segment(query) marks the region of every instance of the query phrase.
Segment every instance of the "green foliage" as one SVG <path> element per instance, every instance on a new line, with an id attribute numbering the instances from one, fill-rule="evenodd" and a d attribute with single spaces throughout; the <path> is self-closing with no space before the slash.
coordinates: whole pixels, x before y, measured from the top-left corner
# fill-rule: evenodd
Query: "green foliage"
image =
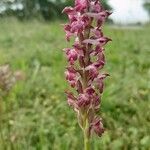
<path id="1" fill-rule="evenodd" d="M 64 91 L 67 87 L 63 75 L 66 62 L 62 50 L 63 48 L 68 46 L 64 38 L 64 33 L 60 25 L 64 22 L 54 22 L 50 24 L 46 23 L 30 22 L 21 23 L 14 20 L 1 20 L 0 25 L 0 64 L 9 63 L 13 70 L 20 70 L 24 72 L 26 77 L 26 80 L 19 82 L 14 88 L 10 95 L 0 101 L 1 109 L 0 118 L 1 116 L 0 128 L 0 149 L 31 150 L 82 150 L 82 135 L 73 111 L 68 107 L 65 96 Z M 150 73 L 149 68 L 150 64 L 150 60 L 148 59 L 150 43 L 150 27 L 141 28 L 133 30 L 129 28 L 125 29 L 117 28 L 106 26 L 105 30 L 105 34 L 112 38 L 113 42 L 109 44 L 106 49 L 107 63 L 105 70 L 110 73 L 111 76 L 106 80 L 106 89 L 102 98 L 101 112 L 105 122 L 106 131 L 103 137 L 93 139 L 92 150 L 105 150 L 109 149 L 114 150 L 120 150 L 124 149 L 129 150 L 148 150 L 150 146 L 150 126 L 149 121 L 150 111 L 150 97 L 149 92 L 150 86 L 149 81 Z"/>
<path id="2" fill-rule="evenodd" d="M 101 0 L 103 5 L 105 9 L 110 10 L 113 8 L 108 4 L 108 0 Z"/>
<path id="3" fill-rule="evenodd" d="M 148 11 L 149 17 L 150 15 L 150 2 L 149 1 L 145 1 L 144 6 L 143 4 L 144 8 Z"/>
<path id="4" fill-rule="evenodd" d="M 72 6 L 74 2 L 73 0 L 19 0 L 9 1 L 10 0 L 1 2 L 2 4 L 6 6 L 7 9 L 3 15 L 5 16 L 9 16 L 13 15 L 18 17 L 20 19 L 24 19 L 26 20 L 34 18 L 39 18 L 41 16 L 46 20 L 56 19 L 57 18 L 64 19 L 64 16 L 66 15 L 62 15 L 62 10 L 63 10 L 65 6 Z M 14 4 L 22 4 L 23 8 L 24 9 L 18 10 L 20 9 L 12 10 L 11 6 Z M 107 9 L 111 9 L 112 8 L 108 5 L 107 0 L 102 0 L 102 2 L 105 8 Z"/>

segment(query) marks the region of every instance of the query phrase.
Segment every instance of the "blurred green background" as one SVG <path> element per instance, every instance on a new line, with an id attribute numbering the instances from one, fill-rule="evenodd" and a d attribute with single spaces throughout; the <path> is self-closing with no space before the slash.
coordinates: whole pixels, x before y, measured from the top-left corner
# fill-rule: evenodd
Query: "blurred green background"
<path id="1" fill-rule="evenodd" d="M 66 64 L 66 60 L 62 51 L 62 49 L 71 45 L 72 43 L 68 44 L 65 40 L 65 34 L 63 30 L 62 23 L 66 22 L 64 16 L 60 15 L 62 8 L 73 1 L 62 2 L 60 1 L 52 2 L 54 1 L 34 0 L 42 3 L 47 2 L 45 6 L 50 9 L 42 9 L 47 10 L 46 17 L 42 14 L 42 10 L 36 4 L 37 12 L 31 7 L 26 7 L 20 11 L 8 9 L 1 14 L 0 21 L 0 67 L 8 63 L 13 72 L 19 71 L 22 79 L 15 84 L 9 92 L 4 89 L 0 90 L 0 150 L 82 150 L 83 145 L 82 134 L 77 122 L 75 114 L 72 109 L 68 108 L 64 91 L 68 87 L 63 75 Z M 92 143 L 92 150 L 150 150 L 150 58 L 150 26 L 148 22 L 146 25 L 118 26 L 111 24 L 106 24 L 104 30 L 105 35 L 112 38 L 113 42 L 108 44 L 105 50 L 107 62 L 105 69 L 111 76 L 107 78 L 105 91 L 103 95 L 101 107 L 101 115 L 103 119 L 106 130 L 105 134 L 100 138 L 94 136 Z M 9 9 L 13 2 L 15 1 L 3 1 Z M 23 3 L 35 1 L 22 0 Z"/>

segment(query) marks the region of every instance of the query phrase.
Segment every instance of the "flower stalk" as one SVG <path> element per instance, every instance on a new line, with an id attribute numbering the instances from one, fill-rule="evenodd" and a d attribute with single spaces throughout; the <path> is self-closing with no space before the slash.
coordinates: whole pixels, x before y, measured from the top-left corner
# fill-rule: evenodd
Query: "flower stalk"
<path id="1" fill-rule="evenodd" d="M 101 96 L 103 92 L 104 86 L 104 79 L 109 75 L 106 73 L 102 73 L 101 69 L 104 67 L 105 63 L 104 46 L 111 40 L 103 35 L 102 28 L 104 23 L 107 18 L 111 13 L 106 10 L 104 10 L 99 0 L 75 0 L 75 7 L 68 7 L 64 8 L 63 12 L 67 14 L 69 19 L 69 23 L 65 24 L 64 27 L 66 34 L 66 38 L 68 42 L 72 36 L 75 38 L 74 44 L 73 44 L 72 48 L 65 48 L 64 51 L 66 55 L 68 63 L 65 73 L 66 79 L 74 90 L 70 90 L 66 92 L 69 105 L 73 108 L 77 115 L 79 125 L 83 131 L 84 139 L 84 144 L 85 150 L 90 150 L 90 139 L 93 133 L 97 134 L 99 136 L 103 135 L 104 130 L 101 118 L 97 114 L 100 108 Z"/>
<path id="2" fill-rule="evenodd" d="M 89 125 L 88 119 L 87 116 L 85 116 L 84 123 L 83 133 L 84 137 L 84 150 L 90 150 L 90 138 L 88 133 Z"/>

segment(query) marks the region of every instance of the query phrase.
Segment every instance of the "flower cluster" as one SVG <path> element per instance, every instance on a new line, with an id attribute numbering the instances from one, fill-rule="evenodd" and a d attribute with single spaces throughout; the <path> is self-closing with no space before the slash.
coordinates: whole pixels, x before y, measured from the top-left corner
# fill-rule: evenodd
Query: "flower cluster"
<path id="1" fill-rule="evenodd" d="M 12 70 L 11 70 L 9 65 L 2 65 L 4 66 L 0 66 L 0 89 L 4 91 L 9 91 L 15 83 L 15 78 L 13 74 Z"/>
<path id="2" fill-rule="evenodd" d="M 105 64 L 104 47 L 111 39 L 104 36 L 102 30 L 102 26 L 107 18 L 111 13 L 106 10 L 104 10 L 99 0 L 75 0 L 75 7 L 67 7 L 62 11 L 67 14 L 69 19 L 69 23 L 64 25 L 64 27 L 66 34 L 66 38 L 68 42 L 72 36 L 76 39 L 72 47 L 73 48 L 68 48 L 64 49 L 68 62 L 68 66 L 65 71 L 66 79 L 72 87 L 76 90 L 75 92 L 67 91 L 68 103 L 75 110 L 77 114 L 80 127 L 81 127 L 84 131 L 86 127 L 86 133 L 90 137 L 91 133 L 95 133 L 100 137 L 104 131 L 102 120 L 97 114 L 100 107 L 101 94 L 103 93 L 104 83 L 104 79 L 109 75 L 105 73 L 100 73 L 100 69 L 102 69 Z"/>
<path id="3" fill-rule="evenodd" d="M 6 65 L 0 65 L 0 96 L 2 95 L 1 92 L 4 94 L 4 93 L 7 94 L 8 94 L 17 81 L 24 80 L 25 78 L 25 76 L 23 72 L 18 70 L 18 71 L 13 72 L 9 64 L 4 64 Z"/>

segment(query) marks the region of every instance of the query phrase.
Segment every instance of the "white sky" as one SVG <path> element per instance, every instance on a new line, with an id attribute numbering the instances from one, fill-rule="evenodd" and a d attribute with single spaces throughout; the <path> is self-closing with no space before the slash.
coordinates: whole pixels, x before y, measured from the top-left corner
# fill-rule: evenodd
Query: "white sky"
<path id="1" fill-rule="evenodd" d="M 115 22 L 120 23 L 132 23 L 143 22 L 147 22 L 149 18 L 147 13 L 143 7 L 142 4 L 144 0 L 109 0 L 109 4 L 111 5 L 114 10 L 113 11 L 113 15 L 112 13 L 111 17 Z"/>

